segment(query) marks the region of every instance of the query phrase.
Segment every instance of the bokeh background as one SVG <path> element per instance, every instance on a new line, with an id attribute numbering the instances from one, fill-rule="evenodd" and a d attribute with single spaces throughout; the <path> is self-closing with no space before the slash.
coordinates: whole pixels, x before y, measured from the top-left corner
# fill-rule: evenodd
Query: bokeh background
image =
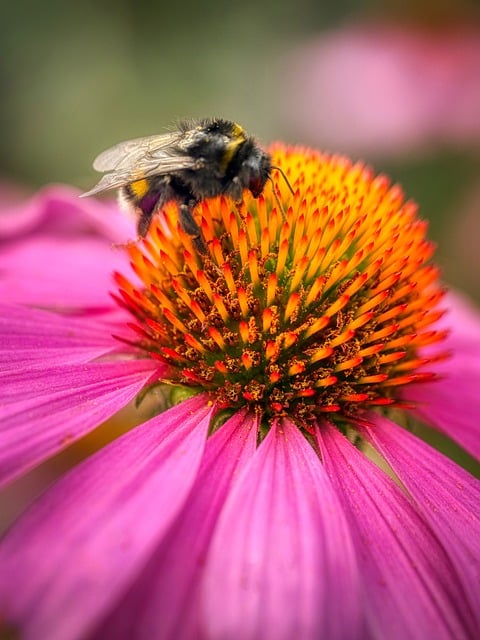
<path id="1" fill-rule="evenodd" d="M 429 219 L 446 280 L 480 300 L 480 253 L 477 242 L 480 235 L 480 11 L 476 0 L 325 0 L 244 0 L 240 2 L 208 1 L 86 0 L 82 2 L 19 0 L 3 3 L 0 27 L 0 178 L 5 184 L 31 190 L 49 182 L 67 182 L 85 190 L 97 179 L 90 167 L 93 157 L 105 147 L 123 139 L 162 132 L 180 118 L 218 115 L 238 121 L 265 143 L 278 139 L 312 145 L 365 160 L 403 184 L 407 194 L 418 202 L 423 216 Z"/>
<path id="2" fill-rule="evenodd" d="M 91 168 L 92 159 L 104 148 L 124 139 L 166 131 L 180 118 L 218 115 L 237 121 L 266 144 L 277 139 L 309 145 L 364 160 L 402 184 L 407 195 L 418 202 L 422 216 L 428 219 L 446 282 L 462 289 L 480 303 L 480 7 L 475 0 L 281 0 L 202 1 L 94 0 L 70 1 L 2 0 L 0 27 L 0 198 L 27 195 L 44 184 L 66 182 L 86 191 L 98 179 Z M 50 479 L 108 440 L 134 418 L 116 417 L 110 424 L 60 456 L 53 464 L 27 476 L 9 489 L 3 503 L 4 521 L 10 520 Z M 479 470 L 451 443 L 442 448 L 467 468 Z"/>

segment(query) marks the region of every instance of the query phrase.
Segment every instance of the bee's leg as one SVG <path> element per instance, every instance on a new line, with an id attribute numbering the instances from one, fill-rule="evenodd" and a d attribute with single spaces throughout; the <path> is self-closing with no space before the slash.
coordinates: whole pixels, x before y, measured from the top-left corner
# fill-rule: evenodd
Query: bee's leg
<path id="1" fill-rule="evenodd" d="M 231 183 L 226 193 L 237 203 L 241 202 L 243 194 L 243 187 L 239 178 L 236 175 L 231 181 Z"/>
<path id="2" fill-rule="evenodd" d="M 188 235 L 192 237 L 192 241 L 195 248 L 200 254 L 207 254 L 207 247 L 203 238 L 200 228 L 193 218 L 192 211 L 194 205 L 183 203 L 179 205 L 179 223 L 181 227 Z"/>
<path id="3" fill-rule="evenodd" d="M 145 238 L 148 232 L 153 218 L 157 211 L 159 211 L 166 201 L 166 195 L 168 195 L 162 183 L 162 188 L 150 189 L 145 196 L 135 203 L 138 211 L 137 226 L 138 237 Z"/>

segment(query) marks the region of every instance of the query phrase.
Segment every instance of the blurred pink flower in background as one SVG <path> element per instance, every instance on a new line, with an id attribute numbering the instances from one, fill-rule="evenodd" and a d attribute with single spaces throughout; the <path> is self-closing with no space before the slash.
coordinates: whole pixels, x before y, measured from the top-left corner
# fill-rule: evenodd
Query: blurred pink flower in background
<path id="1" fill-rule="evenodd" d="M 307 142 L 354 154 L 400 155 L 441 145 L 468 146 L 480 144 L 480 30 L 468 26 L 434 29 L 377 23 L 368 25 L 354 25 L 323 34 L 311 43 L 301 47 L 286 61 L 284 113 L 291 130 Z"/>

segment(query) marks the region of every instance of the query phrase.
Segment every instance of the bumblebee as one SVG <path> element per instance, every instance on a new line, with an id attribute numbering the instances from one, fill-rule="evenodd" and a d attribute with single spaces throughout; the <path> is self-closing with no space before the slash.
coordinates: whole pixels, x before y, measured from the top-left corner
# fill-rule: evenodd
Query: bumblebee
<path id="1" fill-rule="evenodd" d="M 261 149 L 256 141 L 234 122 L 215 118 L 181 123 L 176 131 L 122 142 L 101 153 L 93 163 L 94 169 L 105 174 L 97 185 L 82 196 L 88 196 L 119 187 L 121 195 L 134 209 L 137 215 L 137 232 L 140 237 L 146 237 L 153 217 L 168 201 L 176 201 L 179 209 L 179 224 L 193 239 L 198 249 L 206 250 L 200 230 L 193 217 L 193 209 L 203 199 L 224 194 L 239 202 L 245 188 L 256 198 L 261 194 L 273 168 L 270 155 Z"/>

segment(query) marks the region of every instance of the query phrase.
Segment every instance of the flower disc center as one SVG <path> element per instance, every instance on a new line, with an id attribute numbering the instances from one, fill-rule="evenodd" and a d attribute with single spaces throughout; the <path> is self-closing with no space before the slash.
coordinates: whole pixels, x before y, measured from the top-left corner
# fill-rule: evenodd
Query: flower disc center
<path id="1" fill-rule="evenodd" d="M 381 176 L 375 178 L 369 169 L 340 157 L 330 157 L 309 150 L 278 147 L 272 151 L 274 164 L 281 167 L 296 191 L 293 197 L 282 180 L 273 176 L 273 186 L 284 211 L 280 211 L 269 184 L 258 200 L 246 192 L 241 206 L 221 197 L 202 202 L 194 212 L 207 247 L 207 254 L 198 253 L 189 236 L 178 226 L 176 206 L 169 204 L 155 222 L 147 239 L 128 248 L 139 285 L 118 274 L 119 302 L 135 316 L 136 346 L 168 365 L 168 381 L 213 392 L 219 405 L 235 408 L 249 403 L 265 414 L 313 415 L 326 412 L 351 413 L 370 406 L 400 404 L 399 388 L 414 381 L 430 380 L 435 373 L 424 369 L 430 361 L 422 355 L 422 348 L 445 337 L 430 327 L 443 313 L 436 308 L 442 297 L 437 268 L 430 263 L 434 247 L 425 239 L 426 223 L 417 218 L 415 204 L 404 201 L 402 192 Z"/>

